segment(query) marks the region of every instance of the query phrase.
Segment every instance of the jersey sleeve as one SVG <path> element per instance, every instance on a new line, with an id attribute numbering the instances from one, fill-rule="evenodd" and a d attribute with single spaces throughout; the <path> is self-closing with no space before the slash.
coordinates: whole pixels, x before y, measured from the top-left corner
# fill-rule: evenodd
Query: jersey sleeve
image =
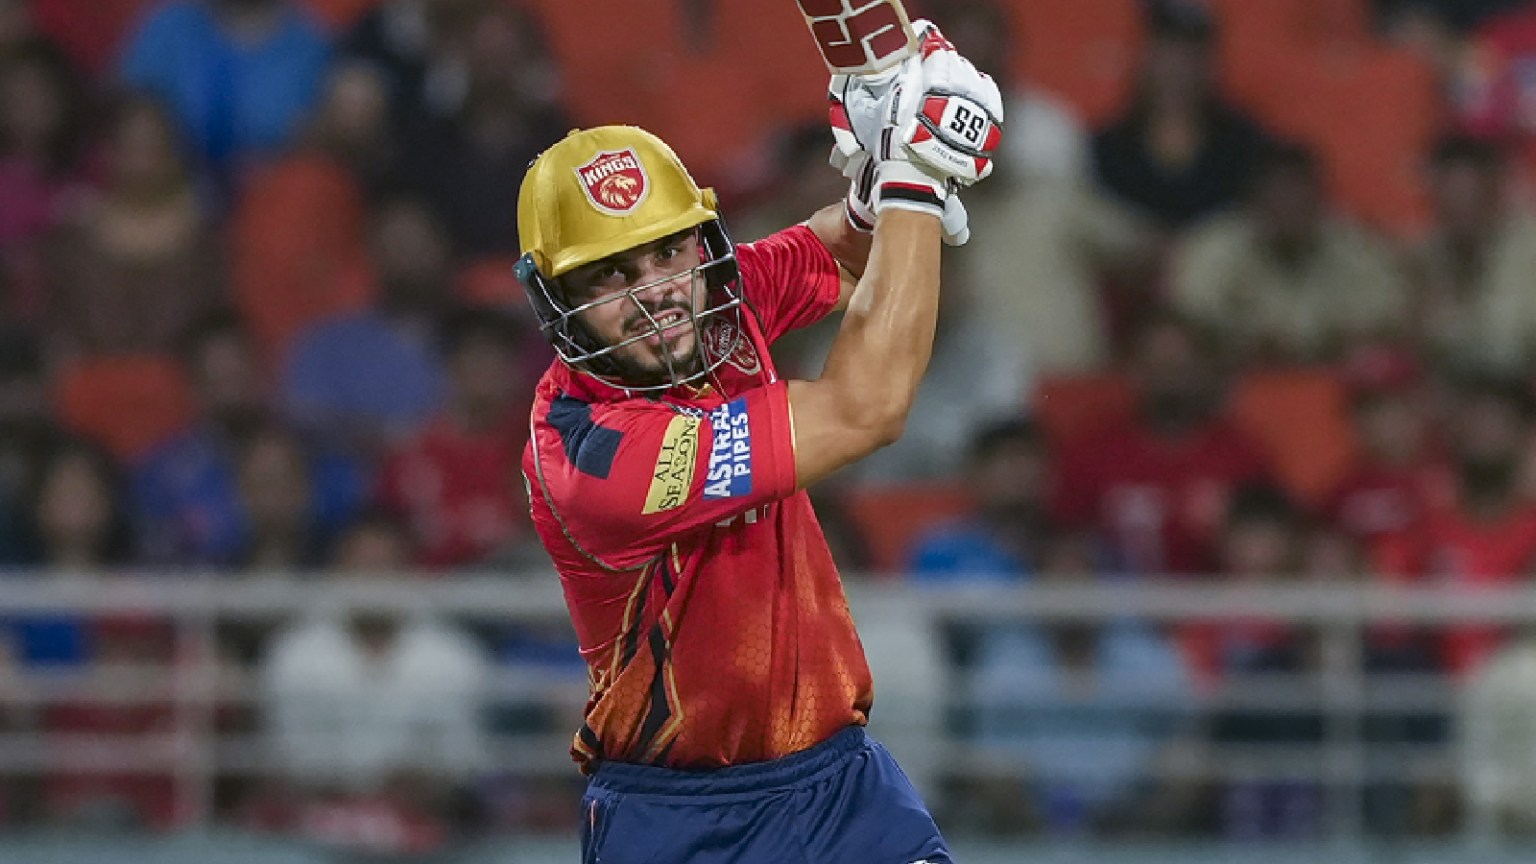
<path id="1" fill-rule="evenodd" d="M 741 244 L 736 248 L 746 299 L 758 316 L 765 338 L 771 343 L 789 331 L 810 325 L 828 315 L 836 305 L 841 290 L 841 270 L 832 254 L 807 226 L 797 225 L 752 243 Z"/>
<path id="2" fill-rule="evenodd" d="M 626 568 L 644 562 L 679 538 L 792 494 L 797 486 L 786 383 L 778 382 L 752 390 L 712 410 L 681 409 L 660 403 L 589 404 L 564 396 L 552 402 L 542 428 L 533 478 L 571 542 L 607 567 Z"/>

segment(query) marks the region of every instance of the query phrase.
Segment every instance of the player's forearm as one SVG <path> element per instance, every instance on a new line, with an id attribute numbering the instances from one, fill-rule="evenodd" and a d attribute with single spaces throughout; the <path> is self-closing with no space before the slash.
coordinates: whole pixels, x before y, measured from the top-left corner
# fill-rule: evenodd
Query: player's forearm
<path id="1" fill-rule="evenodd" d="M 821 380 L 836 389 L 841 405 L 858 426 L 874 429 L 884 443 L 895 439 L 900 433 L 931 354 L 938 309 L 941 223 L 933 216 L 891 208 L 879 218 L 867 264 L 830 351 Z"/>
<path id="2" fill-rule="evenodd" d="M 868 264 L 872 246 L 872 234 L 855 230 L 849 223 L 845 213 L 845 205 L 838 203 L 821 209 L 811 216 L 806 225 L 829 251 L 843 270 L 855 278 L 862 276 Z"/>

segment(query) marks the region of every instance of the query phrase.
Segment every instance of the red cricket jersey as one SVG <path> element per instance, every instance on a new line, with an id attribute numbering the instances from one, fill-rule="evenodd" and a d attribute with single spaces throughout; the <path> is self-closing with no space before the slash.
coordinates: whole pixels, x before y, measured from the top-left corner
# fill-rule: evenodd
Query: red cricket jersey
<path id="1" fill-rule="evenodd" d="M 1181 441 L 1163 441 L 1137 420 L 1116 425 L 1065 448 L 1055 504 L 1058 516 L 1069 525 L 1098 528 L 1116 547 L 1128 568 L 1140 574 L 1205 574 L 1213 566 L 1211 547 L 1224 518 L 1229 496 L 1242 483 L 1264 481 L 1270 473 L 1258 446 L 1235 426 L 1218 418 Z"/>
<path id="2" fill-rule="evenodd" d="M 1408 531 L 1383 542 L 1377 552 L 1377 563 L 1387 580 L 1418 583 L 1435 582 L 1468 588 L 1514 586 L 1529 583 L 1532 564 L 1536 564 L 1536 504 L 1522 504 L 1497 522 L 1479 522 L 1453 506 L 1434 509 Z M 1503 644 L 1507 630 L 1496 626 L 1470 625 L 1444 628 L 1438 641 L 1445 669 L 1459 676 L 1468 675 Z"/>
<path id="3" fill-rule="evenodd" d="M 1331 524 L 1364 543 L 1368 549 L 1411 529 L 1433 508 L 1453 501 L 1454 493 L 1448 486 L 1453 482 L 1440 466 L 1428 467 L 1395 468 L 1362 463 L 1331 494 L 1324 510 Z"/>
<path id="4" fill-rule="evenodd" d="M 809 229 L 799 225 L 737 250 L 741 273 L 743 340 L 704 389 L 676 388 L 659 396 L 633 396 L 556 363 L 537 388 L 524 463 L 534 523 L 558 570 L 589 674 L 591 696 L 571 753 L 586 773 L 603 759 L 697 769 L 774 759 L 811 747 L 849 725 L 865 723 L 872 699 L 872 681 L 835 566 L 805 492 L 797 491 L 787 385 L 778 378 L 767 349 L 781 334 L 824 317 L 835 305 L 840 283 L 836 261 Z M 705 334 L 708 345 L 730 344 L 734 323 L 717 319 Z"/>
<path id="5" fill-rule="evenodd" d="M 377 495 L 382 506 L 407 517 L 420 552 L 420 563 L 429 568 L 447 568 L 476 563 L 526 536 L 527 526 L 513 481 L 526 440 L 527 427 L 521 418 L 509 414 L 507 421 L 482 434 L 469 433 L 440 417 L 413 440 L 391 453 L 382 471 Z"/>

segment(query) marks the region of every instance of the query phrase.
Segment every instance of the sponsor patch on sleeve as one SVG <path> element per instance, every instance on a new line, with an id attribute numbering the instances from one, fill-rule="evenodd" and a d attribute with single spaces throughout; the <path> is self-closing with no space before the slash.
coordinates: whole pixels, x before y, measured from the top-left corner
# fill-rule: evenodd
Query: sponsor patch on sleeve
<path id="1" fill-rule="evenodd" d="M 685 501 L 692 486 L 698 454 L 700 418 L 680 414 L 672 418 L 664 433 L 642 514 L 647 515 L 674 509 Z"/>
<path id="2" fill-rule="evenodd" d="M 708 471 L 703 494 L 705 498 L 716 499 L 740 497 L 750 494 L 752 487 L 752 454 L 750 420 L 745 399 L 739 399 L 710 411 L 712 436 Z"/>

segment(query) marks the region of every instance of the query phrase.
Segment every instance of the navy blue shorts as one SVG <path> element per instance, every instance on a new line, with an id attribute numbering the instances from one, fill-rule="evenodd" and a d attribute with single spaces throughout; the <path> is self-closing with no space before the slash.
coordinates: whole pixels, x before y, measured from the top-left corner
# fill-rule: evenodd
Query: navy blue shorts
<path id="1" fill-rule="evenodd" d="M 582 847 L 584 864 L 922 864 L 953 864 L 945 843 L 922 800 L 887 750 L 858 727 L 850 727 L 815 747 L 778 760 L 707 771 L 683 771 L 604 761 L 592 778 L 582 802 Z"/>

